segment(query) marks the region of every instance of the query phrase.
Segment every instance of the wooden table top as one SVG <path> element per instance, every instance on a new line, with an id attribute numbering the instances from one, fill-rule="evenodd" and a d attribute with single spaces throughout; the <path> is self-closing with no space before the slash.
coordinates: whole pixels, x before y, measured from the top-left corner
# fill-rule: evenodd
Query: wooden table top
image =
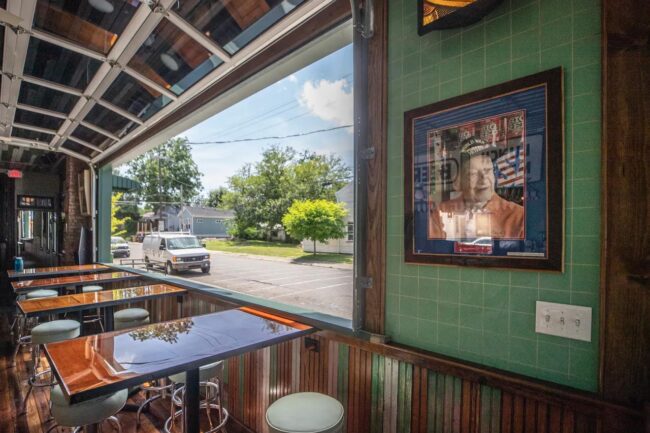
<path id="1" fill-rule="evenodd" d="M 57 276 L 73 274 L 77 274 L 97 272 L 101 272 L 109 270 L 109 267 L 101 264 L 89 264 L 85 265 L 80 265 L 62 266 L 50 267 L 28 268 L 25 269 L 21 272 L 17 272 L 13 270 L 9 270 L 7 271 L 9 279 L 12 280 L 28 278 L 38 278 L 52 276 Z"/>
<path id="2" fill-rule="evenodd" d="M 23 314 L 27 316 L 34 316 L 82 310 L 92 307 L 104 307 L 165 296 L 174 295 L 181 295 L 187 293 L 187 290 L 182 288 L 165 284 L 157 284 L 144 286 L 87 293 L 83 293 L 47 298 L 43 298 L 24 300 L 18 302 L 18 306 Z"/>
<path id="3" fill-rule="evenodd" d="M 316 331 L 312 327 L 287 319 L 271 315 L 247 307 L 169 321 L 126 330 L 115 331 L 58 342 L 45 345 L 45 351 L 52 369 L 66 396 L 72 404 L 141 384 L 146 381 L 193 369 L 213 362 L 292 339 Z"/>
<path id="4" fill-rule="evenodd" d="M 15 281 L 11 283 L 13 289 L 15 293 L 25 292 L 37 289 L 47 289 L 60 288 L 68 286 L 87 285 L 95 283 L 99 284 L 133 279 L 142 278 L 139 275 L 128 272 L 107 272 L 103 273 L 78 275 L 38 279 L 34 280 Z"/>

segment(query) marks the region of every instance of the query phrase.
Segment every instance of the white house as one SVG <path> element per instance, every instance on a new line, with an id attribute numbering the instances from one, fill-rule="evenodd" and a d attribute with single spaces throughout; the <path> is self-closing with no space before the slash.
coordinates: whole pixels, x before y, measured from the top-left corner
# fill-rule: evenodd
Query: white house
<path id="1" fill-rule="evenodd" d="M 335 239 L 331 239 L 324 243 L 316 242 L 316 252 L 321 253 L 332 253 L 353 254 L 354 250 L 354 186 L 352 182 L 348 182 L 345 186 L 335 193 L 337 202 L 342 203 L 347 211 L 345 218 L 346 226 L 346 233 L 343 238 Z M 304 252 L 314 252 L 314 243 L 310 240 L 302 240 L 302 246 Z"/>

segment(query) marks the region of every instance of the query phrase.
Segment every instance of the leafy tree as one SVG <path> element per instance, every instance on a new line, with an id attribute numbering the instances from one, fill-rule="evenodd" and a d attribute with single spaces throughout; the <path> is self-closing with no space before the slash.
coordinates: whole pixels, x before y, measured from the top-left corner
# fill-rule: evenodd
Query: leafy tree
<path id="1" fill-rule="evenodd" d="M 232 234 L 238 237 L 246 237 L 261 231 L 268 236 L 272 230 L 282 226 L 282 219 L 291 205 L 296 200 L 314 200 L 318 199 L 335 200 L 335 192 L 351 180 L 351 171 L 339 157 L 318 155 L 312 152 L 305 152 L 298 154 L 292 147 L 281 147 L 276 145 L 264 150 L 262 160 L 254 165 L 247 164 L 234 175 L 229 178 L 229 190 L 223 197 L 225 205 L 235 211 L 236 217 Z"/>
<path id="2" fill-rule="evenodd" d="M 216 208 L 220 208 L 224 206 L 224 195 L 228 192 L 227 188 L 223 187 L 218 187 L 218 188 L 210 190 L 207 197 L 204 201 L 204 205 L 209 207 Z"/>
<path id="3" fill-rule="evenodd" d="M 125 227 L 125 218 L 120 218 L 116 215 L 119 208 L 119 206 L 117 203 L 122 197 L 123 193 L 112 194 L 111 201 L 111 234 L 115 236 L 123 236 L 126 232 Z"/>
<path id="4" fill-rule="evenodd" d="M 152 204 L 153 209 L 157 210 L 166 204 L 173 203 L 179 204 L 196 200 L 203 188 L 201 181 L 202 173 L 200 173 L 196 164 L 192 159 L 191 148 L 186 138 L 172 138 L 154 149 L 147 152 L 129 163 L 128 175 L 141 184 L 141 189 L 137 193 L 139 200 Z"/>
<path id="5" fill-rule="evenodd" d="M 311 152 L 305 151 L 300 156 L 294 167 L 293 192 L 293 198 L 299 200 L 320 199 L 336 201 L 335 193 L 348 183 L 352 178 L 352 174 L 350 169 L 337 155 L 321 155 Z"/>
<path id="6" fill-rule="evenodd" d="M 277 146 L 272 146 L 263 153 L 261 161 L 254 165 L 248 164 L 244 165 L 237 173 L 229 178 L 229 191 L 224 197 L 225 205 L 234 210 L 236 215 L 233 231 L 236 236 L 248 237 L 252 231 L 246 228 L 265 229 L 267 237 L 272 228 L 280 224 L 283 216 L 291 203 L 291 195 L 292 163 L 296 152 L 290 148 L 281 148 Z"/>
<path id="7" fill-rule="evenodd" d="M 117 207 L 114 211 L 114 217 L 124 220 L 123 226 L 126 236 L 133 235 L 137 230 L 137 224 L 141 216 L 141 212 L 136 202 L 136 198 L 132 194 L 127 192 L 122 195 L 118 200 Z"/>
<path id="8" fill-rule="evenodd" d="M 293 237 L 297 239 L 308 239 L 313 241 L 314 247 L 314 254 L 316 254 L 316 241 L 324 242 L 330 239 L 342 238 L 345 233 L 345 223 L 343 220 L 347 213 L 342 204 L 326 200 L 319 199 L 317 200 L 305 200 L 295 201 L 289 208 L 282 220 L 286 231 Z"/>

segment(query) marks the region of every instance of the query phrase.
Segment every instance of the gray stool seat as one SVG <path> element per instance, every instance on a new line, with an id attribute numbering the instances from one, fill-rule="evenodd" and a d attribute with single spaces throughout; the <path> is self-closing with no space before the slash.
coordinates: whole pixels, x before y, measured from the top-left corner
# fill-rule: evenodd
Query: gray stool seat
<path id="1" fill-rule="evenodd" d="M 52 414 L 57 424 L 61 426 L 70 427 L 82 426 L 99 423 L 120 411 L 126 403 L 128 396 L 128 390 L 125 389 L 109 395 L 100 397 L 83 402 L 71 405 L 66 399 L 59 385 L 57 385 L 51 389 L 50 397 L 52 404 Z"/>
<path id="2" fill-rule="evenodd" d="M 50 343 L 75 338 L 80 335 L 80 323 L 74 320 L 55 320 L 35 326 L 31 331 L 31 336 L 32 344 L 35 345 Z"/>
<path id="3" fill-rule="evenodd" d="M 117 330 L 140 326 L 145 325 L 149 323 L 149 313 L 146 309 L 138 308 L 129 308 L 118 311 L 114 313 L 114 329 Z"/>
<path id="4" fill-rule="evenodd" d="M 45 298 L 52 297 L 56 297 L 58 296 L 58 292 L 54 290 L 51 290 L 42 289 L 38 290 L 35 290 L 27 293 L 26 298 L 28 299 Z"/>
<path id="5" fill-rule="evenodd" d="M 217 361 L 217 362 L 203 366 L 199 367 L 199 382 L 205 382 L 212 378 L 219 376 L 223 369 L 223 361 Z M 186 373 L 182 372 L 171 376 L 169 376 L 170 381 L 177 384 L 184 384 L 186 381 Z"/>
<path id="6" fill-rule="evenodd" d="M 270 433 L 339 433 L 343 425 L 344 415 L 344 409 L 341 403 L 332 397 L 320 393 L 308 392 L 289 394 L 279 399 L 269 406 L 266 413 L 266 419 Z"/>
<path id="7" fill-rule="evenodd" d="M 103 287 L 98 285 L 89 285 L 87 286 L 83 286 L 82 289 L 82 293 L 98 292 L 103 290 Z"/>

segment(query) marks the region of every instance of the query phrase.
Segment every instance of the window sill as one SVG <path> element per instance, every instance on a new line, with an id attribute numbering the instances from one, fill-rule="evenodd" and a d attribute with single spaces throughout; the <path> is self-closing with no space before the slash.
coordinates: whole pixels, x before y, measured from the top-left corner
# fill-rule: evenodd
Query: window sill
<path id="1" fill-rule="evenodd" d="M 244 306 L 259 308 L 288 317 L 319 329 L 332 331 L 346 335 L 367 339 L 364 332 L 355 332 L 353 328 L 353 321 L 348 319 L 325 314 L 299 307 L 276 302 L 230 290 L 179 277 L 167 275 L 157 272 L 134 268 L 124 265 L 116 265 L 112 263 L 101 263 L 104 265 L 119 270 L 134 273 L 159 282 L 171 284 L 184 288 L 190 291 L 210 296 L 228 303 Z"/>

